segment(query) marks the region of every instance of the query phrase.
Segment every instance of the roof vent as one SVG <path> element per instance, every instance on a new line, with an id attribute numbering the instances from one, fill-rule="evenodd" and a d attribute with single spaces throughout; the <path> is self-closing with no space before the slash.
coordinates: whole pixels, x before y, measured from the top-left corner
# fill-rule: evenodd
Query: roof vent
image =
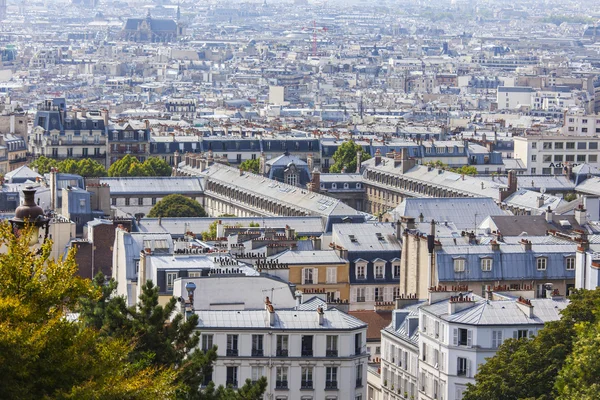
<path id="1" fill-rule="evenodd" d="M 559 222 L 562 227 L 571 227 L 571 223 L 567 220 L 560 220 Z"/>
<path id="2" fill-rule="evenodd" d="M 354 243 L 358 242 L 357 238 L 353 235 L 349 235 L 349 237 L 350 241 Z"/>

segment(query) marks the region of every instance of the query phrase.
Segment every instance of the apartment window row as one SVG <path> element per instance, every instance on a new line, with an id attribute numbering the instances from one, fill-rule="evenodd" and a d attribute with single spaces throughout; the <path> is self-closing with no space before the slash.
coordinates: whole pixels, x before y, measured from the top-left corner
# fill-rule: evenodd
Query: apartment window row
<path id="1" fill-rule="evenodd" d="M 382 261 L 376 261 L 372 264 L 374 265 L 373 269 L 374 279 L 386 279 L 386 262 Z M 355 274 L 357 280 L 367 280 L 367 262 L 357 262 L 355 265 Z M 393 262 L 391 270 L 392 274 L 392 278 L 399 279 L 400 275 L 401 267 L 399 262 Z"/>
<path id="2" fill-rule="evenodd" d="M 465 272 L 467 264 L 467 260 L 463 258 L 456 258 L 453 262 L 455 272 Z M 481 270 L 485 272 L 491 272 L 493 265 L 493 259 L 485 257 L 486 258 L 481 258 L 480 263 Z M 546 257 L 540 256 L 536 258 L 536 269 L 539 271 L 543 271 L 547 269 L 548 263 L 548 258 Z M 566 257 L 564 263 L 566 270 L 575 270 L 575 257 Z"/>
<path id="3" fill-rule="evenodd" d="M 374 301 L 379 302 L 389 302 L 393 301 L 400 296 L 400 288 L 397 286 L 375 286 L 371 287 L 355 287 L 351 289 L 351 302 L 370 302 Z"/>
<path id="4" fill-rule="evenodd" d="M 582 154 L 577 155 L 573 154 L 547 154 L 542 156 L 542 160 L 544 163 L 561 162 L 585 162 L 596 163 L 598 160 L 598 156 L 595 154 L 588 154 L 590 155 Z M 531 159 L 534 163 L 537 159 L 536 155 L 532 155 Z"/>
<path id="5" fill-rule="evenodd" d="M 425 371 L 421 371 L 420 378 L 421 379 L 420 386 L 420 390 L 430 397 L 436 400 L 444 400 L 445 387 L 446 383 L 442 381 L 437 377 Z"/>
<path id="6" fill-rule="evenodd" d="M 319 284 L 319 278 L 318 276 L 319 272 L 318 268 L 303 268 L 302 271 L 302 281 L 301 279 L 303 285 L 310 284 Z M 335 284 L 338 282 L 337 277 L 337 267 L 327 267 L 326 272 L 326 276 L 325 283 L 330 284 Z"/>

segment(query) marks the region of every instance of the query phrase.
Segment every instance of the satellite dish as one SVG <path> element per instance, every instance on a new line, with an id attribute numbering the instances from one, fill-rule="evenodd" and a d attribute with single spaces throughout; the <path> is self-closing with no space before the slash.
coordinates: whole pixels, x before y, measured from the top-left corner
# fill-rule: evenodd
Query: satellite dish
<path id="1" fill-rule="evenodd" d="M 541 187 L 540 189 L 540 193 L 543 194 L 545 194 L 546 190 L 546 189 L 545 187 Z"/>

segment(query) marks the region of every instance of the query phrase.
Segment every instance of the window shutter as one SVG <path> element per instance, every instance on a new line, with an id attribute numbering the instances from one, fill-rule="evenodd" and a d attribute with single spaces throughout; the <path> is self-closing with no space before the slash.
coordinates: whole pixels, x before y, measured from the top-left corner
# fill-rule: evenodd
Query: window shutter
<path id="1" fill-rule="evenodd" d="M 529 334 L 528 337 L 531 338 L 534 336 L 534 332 L 533 330 L 529 330 Z"/>
<path id="2" fill-rule="evenodd" d="M 313 268 L 312 273 L 313 271 L 313 282 L 314 284 L 318 284 L 318 270 L 317 268 Z"/>
<path id="3" fill-rule="evenodd" d="M 391 301 L 392 293 L 393 288 L 388 286 L 387 285 L 384 289 L 384 301 Z"/>
<path id="4" fill-rule="evenodd" d="M 497 336 L 497 331 L 492 331 L 492 346 L 493 348 L 497 348 L 498 347 Z"/>
<path id="5" fill-rule="evenodd" d="M 458 330 L 457 328 L 453 328 L 453 344 L 454 346 L 458 346 Z"/>
<path id="6" fill-rule="evenodd" d="M 472 330 L 468 329 L 470 330 L 467 330 L 467 345 L 468 347 L 472 347 Z"/>
<path id="7" fill-rule="evenodd" d="M 501 344 L 502 346 L 503 340 L 503 333 L 502 331 L 498 331 L 497 334 L 498 334 L 497 338 L 498 344 L 498 348 Z"/>
<path id="8" fill-rule="evenodd" d="M 468 359 L 466 361 L 466 375 L 467 377 L 471 377 L 471 361 L 472 360 Z"/>
<path id="9" fill-rule="evenodd" d="M 303 268 L 302 271 L 301 282 L 304 286 L 305 283 L 306 269 Z"/>
<path id="10" fill-rule="evenodd" d="M 352 290 L 350 292 L 351 296 L 350 300 L 352 303 L 356 303 L 357 301 L 357 293 L 359 289 L 358 287 L 354 287 L 356 288 L 352 288 Z"/>
<path id="11" fill-rule="evenodd" d="M 366 300 L 371 302 L 374 301 L 374 292 L 375 288 L 373 287 L 367 287 L 365 288 L 366 294 Z"/>
<path id="12" fill-rule="evenodd" d="M 518 339 L 518 333 L 517 331 L 513 331 L 513 337 L 514 339 Z"/>

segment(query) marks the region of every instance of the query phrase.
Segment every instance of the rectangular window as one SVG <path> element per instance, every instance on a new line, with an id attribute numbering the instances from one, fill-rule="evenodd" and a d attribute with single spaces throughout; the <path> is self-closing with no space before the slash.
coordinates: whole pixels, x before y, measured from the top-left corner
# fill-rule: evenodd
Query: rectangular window
<path id="1" fill-rule="evenodd" d="M 537 155 L 533 154 L 532 156 L 531 154 L 531 160 L 532 162 L 536 162 L 537 160 Z"/>
<path id="2" fill-rule="evenodd" d="M 466 346 L 471 347 L 472 345 L 472 331 L 468 329 L 460 328 L 454 328 L 454 344 L 460 346 Z"/>
<path id="3" fill-rule="evenodd" d="M 357 293 L 356 301 L 359 302 L 365 302 L 366 300 L 366 288 L 362 287 L 358 287 L 360 288 L 356 288 L 356 295 Z"/>
<path id="4" fill-rule="evenodd" d="M 586 160 L 586 155 L 584 154 L 578 154 L 576 158 L 577 162 L 585 162 Z"/>
<path id="5" fill-rule="evenodd" d="M 569 270 L 575 270 L 575 257 L 567 257 L 566 260 L 566 269 Z"/>
<path id="6" fill-rule="evenodd" d="M 531 145 L 532 149 L 537 149 L 537 142 L 532 142 Z"/>
<path id="7" fill-rule="evenodd" d="M 516 339 L 528 338 L 528 330 L 524 329 L 526 330 L 517 330 L 513 331 L 513 338 Z"/>
<path id="8" fill-rule="evenodd" d="M 128 198 L 125 198 L 125 205 L 128 206 L 130 205 L 130 198 L 126 197 Z"/>
<path id="9" fill-rule="evenodd" d="M 563 149 L 564 143 L 562 142 L 555 142 L 554 147 L 556 149 Z"/>
<path id="10" fill-rule="evenodd" d="M 492 267 L 493 259 L 489 258 L 483 258 L 481 261 L 481 267 L 482 271 L 487 272 L 491 271 L 492 269 Z"/>
<path id="11" fill-rule="evenodd" d="M 304 357 L 312 357 L 313 355 L 313 336 L 311 335 L 302 335 L 301 344 L 301 355 Z"/>
<path id="12" fill-rule="evenodd" d="M 355 355 L 359 355 L 363 353 L 362 333 L 359 333 L 355 334 Z"/>
<path id="13" fill-rule="evenodd" d="M 277 367 L 276 370 L 276 383 L 275 388 L 278 389 L 287 389 L 288 387 L 288 367 Z"/>
<path id="14" fill-rule="evenodd" d="M 168 272 L 166 273 L 167 287 L 167 291 L 172 291 L 174 286 L 174 282 L 177 278 L 178 274 L 177 272 Z"/>
<path id="15" fill-rule="evenodd" d="M 577 142 L 577 149 L 582 150 L 586 150 L 587 148 L 587 142 Z M 582 130 L 582 132 L 585 132 L 583 129 Z M 587 130 L 585 127 L 584 130 L 585 128 L 587 132 Z"/>
<path id="16" fill-rule="evenodd" d="M 376 302 L 380 302 L 384 301 L 384 297 L 383 292 L 384 294 L 384 289 L 381 287 L 375 287 L 374 290 L 375 300 Z"/>
<path id="17" fill-rule="evenodd" d="M 288 342 L 289 338 L 288 335 L 277 335 L 277 341 L 276 356 L 281 357 L 287 357 L 288 355 Z"/>
<path id="18" fill-rule="evenodd" d="M 465 267 L 466 261 L 465 259 L 455 259 L 454 262 L 454 271 L 457 272 L 463 272 L 465 271 Z"/>
<path id="19" fill-rule="evenodd" d="M 575 155 L 573 154 L 569 154 L 571 155 L 566 155 L 565 157 L 565 161 L 569 162 L 573 162 L 575 159 Z"/>
<path id="20" fill-rule="evenodd" d="M 145 200 L 141 197 L 139 198 L 138 199 L 138 205 L 142 206 L 144 205 L 144 201 L 142 200 Z"/>
<path id="21" fill-rule="evenodd" d="M 252 335 L 252 356 L 257 357 L 262 357 L 263 355 L 263 335 Z"/>
<path id="22" fill-rule="evenodd" d="M 588 144 L 588 148 L 591 150 L 597 150 L 598 148 L 598 142 L 589 142 Z"/>
<path id="23" fill-rule="evenodd" d="M 357 366 L 356 364 L 356 388 L 359 388 L 363 386 L 362 379 L 363 381 L 363 366 L 362 364 L 358 364 Z"/>
<path id="24" fill-rule="evenodd" d="M 552 149 L 552 142 L 543 142 L 543 149 Z"/>
<path id="25" fill-rule="evenodd" d="M 384 279 L 384 265 L 378 264 L 376 265 L 375 266 L 375 278 L 378 279 Z"/>
<path id="26" fill-rule="evenodd" d="M 236 334 L 228 334 L 227 337 L 227 342 L 226 355 L 229 356 L 238 356 L 238 335 Z"/>
<path id="27" fill-rule="evenodd" d="M 301 389 L 312 389 L 313 387 L 313 368 L 311 367 L 302 367 L 301 370 Z"/>
<path id="28" fill-rule="evenodd" d="M 326 338 L 326 356 L 329 357 L 337 357 L 338 355 L 338 336 L 336 335 L 327 335 Z"/>
<path id="29" fill-rule="evenodd" d="M 364 265 L 356 265 L 356 279 L 358 279 L 362 280 L 366 279 L 366 272 L 365 274 L 366 266 Z"/>
<path id="30" fill-rule="evenodd" d="M 531 168 L 531 174 L 535 175 L 536 173 L 536 168 Z"/>
<path id="31" fill-rule="evenodd" d="M 598 159 L 598 156 L 595 154 L 591 154 L 589 155 L 588 156 L 588 163 L 596 163 Z"/>
<path id="32" fill-rule="evenodd" d="M 503 341 L 503 332 L 501 331 L 492 331 L 492 348 L 499 348 Z"/>
<path id="33" fill-rule="evenodd" d="M 556 154 L 558 155 L 554 155 L 554 161 L 557 162 L 562 162 L 563 160 L 563 155 L 561 154 Z"/>
<path id="34" fill-rule="evenodd" d="M 328 267 L 326 271 L 326 283 L 330 284 L 334 284 L 337 283 L 337 267 Z"/>
<path id="35" fill-rule="evenodd" d="M 264 375 L 262 366 L 252 366 L 251 373 L 251 381 L 254 383 L 258 381 Z"/>
<path id="36" fill-rule="evenodd" d="M 400 264 L 394 264 L 393 267 L 393 276 L 394 278 L 398 278 L 400 275 L 400 268 L 401 268 Z"/>
<path id="37" fill-rule="evenodd" d="M 552 162 L 552 155 L 543 155 L 543 162 L 547 163 L 548 162 Z"/>
<path id="38" fill-rule="evenodd" d="M 326 384 L 325 388 L 328 389 L 337 389 L 337 367 L 326 367 Z"/>
<path id="39" fill-rule="evenodd" d="M 199 271 L 189 271 L 188 273 L 188 277 L 192 278 L 201 277 L 201 272 Z"/>
<path id="40" fill-rule="evenodd" d="M 238 384 L 237 379 L 237 367 L 235 366 L 228 366 L 226 372 L 226 385 L 229 386 L 236 388 Z"/>
<path id="41" fill-rule="evenodd" d="M 575 142 L 567 142 L 566 145 L 566 149 L 575 149 Z"/>
<path id="42" fill-rule="evenodd" d="M 206 352 L 207 351 L 213 348 L 213 335 L 211 334 L 202 334 L 202 350 Z"/>
<path id="43" fill-rule="evenodd" d="M 543 257 L 539 257 L 541 258 L 537 258 L 536 262 L 537 270 L 541 271 L 542 270 L 546 270 L 547 268 L 547 258 Z"/>
<path id="44" fill-rule="evenodd" d="M 313 268 L 304 268 L 303 271 L 303 284 L 313 284 Z"/>
<path id="45" fill-rule="evenodd" d="M 545 175 L 551 175 L 552 173 L 552 169 L 550 168 L 542 168 L 542 174 Z"/>
<path id="46" fill-rule="evenodd" d="M 462 357 L 458 357 L 457 360 L 457 375 L 460 376 L 468 376 L 467 373 L 468 360 L 467 359 Z"/>

